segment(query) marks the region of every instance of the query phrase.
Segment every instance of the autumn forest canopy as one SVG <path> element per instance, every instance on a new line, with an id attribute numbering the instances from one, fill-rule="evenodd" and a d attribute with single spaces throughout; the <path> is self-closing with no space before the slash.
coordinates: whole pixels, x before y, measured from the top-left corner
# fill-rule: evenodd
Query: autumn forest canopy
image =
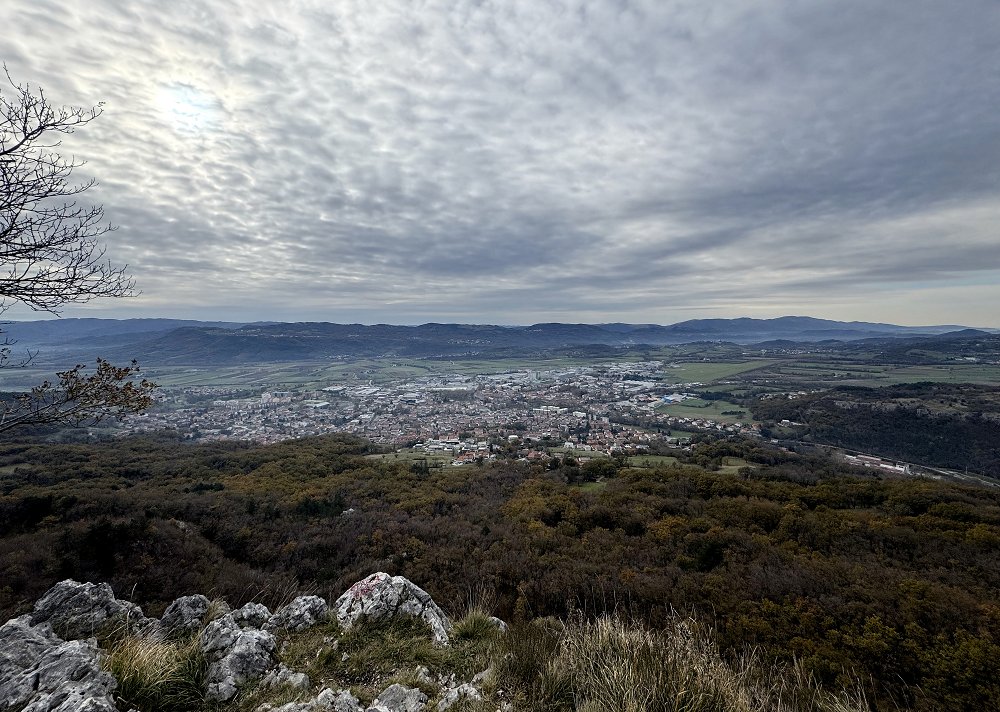
<path id="1" fill-rule="evenodd" d="M 511 462 L 456 468 L 421 468 L 376 457 L 370 443 L 332 435 L 263 447 L 234 443 L 194 446 L 160 438 L 85 444 L 5 443 L 0 458 L 0 617 L 15 616 L 58 579 L 105 580 L 155 613 L 179 595 L 201 592 L 224 597 L 234 604 L 257 599 L 273 605 L 299 589 L 334 595 L 375 569 L 403 575 L 423 585 L 443 606 L 459 607 L 472 596 L 489 590 L 499 615 L 513 620 L 619 611 L 655 627 L 669 619 L 672 609 L 695 612 L 716 626 L 721 644 L 730 655 L 756 645 L 777 661 L 801 660 L 824 683 L 847 686 L 859 679 L 878 709 L 984 709 L 1000 695 L 994 665 L 1000 650 L 1000 492 L 920 479 L 881 479 L 833 460 L 736 439 L 700 443 L 672 464 L 638 469 L 609 461 L 600 469 L 561 464 L 554 468 Z"/>

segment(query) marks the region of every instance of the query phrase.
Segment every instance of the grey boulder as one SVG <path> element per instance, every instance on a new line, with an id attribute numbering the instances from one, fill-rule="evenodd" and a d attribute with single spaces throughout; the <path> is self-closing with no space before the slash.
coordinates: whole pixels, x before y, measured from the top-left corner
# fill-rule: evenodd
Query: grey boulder
<path id="1" fill-rule="evenodd" d="M 339 690 L 332 699 L 332 706 L 331 708 L 333 712 L 363 712 L 364 709 L 357 698 L 349 690 Z"/>
<path id="2" fill-rule="evenodd" d="M 118 712 L 112 697 L 117 683 L 110 674 L 101 670 L 99 652 L 94 641 L 66 641 L 59 638 L 47 623 L 31 626 L 30 617 L 26 615 L 11 620 L 0 627 L 0 710 L 19 710 L 23 712 Z"/>
<path id="3" fill-rule="evenodd" d="M 247 627 L 262 628 L 271 617 L 271 613 L 265 605 L 251 602 L 232 612 L 233 619 L 242 627 Z"/>
<path id="4" fill-rule="evenodd" d="M 110 625 L 122 625 L 137 633 L 148 633 L 156 628 L 158 622 L 145 617 L 139 607 L 131 602 L 118 600 L 107 583 L 81 583 L 68 579 L 56 584 L 37 601 L 31 614 L 31 625 L 48 622 L 56 634 L 67 640 L 76 640 L 92 637 Z"/>
<path id="5" fill-rule="evenodd" d="M 160 620 L 160 625 L 166 633 L 187 633 L 192 632 L 200 628 L 212 604 L 206 596 L 198 594 L 179 598 L 167 608 Z"/>
<path id="6" fill-rule="evenodd" d="M 277 665 L 275 654 L 276 644 L 272 633 L 254 629 L 242 629 L 230 613 L 208 624 L 200 636 L 201 647 L 209 663 L 208 674 L 207 699 L 214 701 L 227 701 L 233 698 L 241 687 L 249 682 L 259 679 Z"/>
<path id="7" fill-rule="evenodd" d="M 262 682 L 262 686 L 271 688 L 284 686 L 304 691 L 311 687 L 311 682 L 308 676 L 304 673 L 293 671 L 282 663 L 278 667 L 267 673 Z"/>
<path id="8" fill-rule="evenodd" d="M 299 596 L 290 603 L 280 609 L 271 616 L 266 624 L 266 629 L 271 630 L 282 629 L 290 631 L 300 631 L 314 626 L 327 615 L 329 608 L 328 604 L 323 598 L 316 596 Z"/>
<path id="9" fill-rule="evenodd" d="M 405 616 L 420 618 L 430 625 L 434 640 L 438 644 L 447 645 L 449 641 L 448 631 L 452 628 L 449 619 L 426 592 L 402 576 L 393 577 L 380 571 L 356 583 L 335 602 L 336 617 L 344 629 L 349 629 L 362 619 L 377 620 Z"/>
<path id="10" fill-rule="evenodd" d="M 365 712 L 418 712 L 423 709 L 428 698 L 423 692 L 415 688 L 409 688 L 399 684 L 393 684 L 384 690 L 375 700 L 372 705 Z"/>

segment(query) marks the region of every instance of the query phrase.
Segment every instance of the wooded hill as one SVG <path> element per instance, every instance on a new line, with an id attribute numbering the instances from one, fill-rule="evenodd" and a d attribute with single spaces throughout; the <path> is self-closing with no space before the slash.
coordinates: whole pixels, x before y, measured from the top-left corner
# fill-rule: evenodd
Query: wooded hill
<path id="1" fill-rule="evenodd" d="M 909 349 L 919 348 L 923 339 L 935 340 L 929 348 L 937 348 L 947 341 L 947 333 L 964 329 L 959 326 L 906 327 L 888 324 L 837 321 L 793 316 L 770 319 L 714 319 L 692 320 L 665 326 L 653 324 L 581 324 L 543 323 L 526 326 L 512 326 L 434 323 L 412 326 L 381 324 L 372 325 L 317 322 L 244 324 L 156 319 L 115 320 L 77 319 L 9 323 L 3 331 L 17 343 L 16 350 L 37 351 L 41 362 L 87 358 L 99 355 L 117 360 L 136 358 L 145 365 L 223 365 L 282 361 L 390 356 L 413 357 L 531 354 L 543 350 L 585 346 L 627 347 L 672 345 L 699 342 L 757 343 L 777 339 L 806 343 L 825 342 L 841 344 L 865 339 L 865 350 L 882 348 L 880 338 L 890 349 L 893 341 L 911 336 Z M 989 339 L 996 336 L 985 332 L 973 332 Z M 964 341 L 970 334 L 960 330 Z"/>
<path id="2" fill-rule="evenodd" d="M 966 384 L 916 383 L 874 389 L 850 387 L 838 387 L 828 391 L 789 398 L 780 397 L 751 401 L 754 418 L 774 424 L 784 419 L 805 425 L 794 429 L 795 437 L 922 464 L 975 472 L 1000 478 L 1000 388 Z"/>
<path id="3" fill-rule="evenodd" d="M 0 619 L 21 612 L 54 582 L 63 579 L 110 581 L 118 594 L 131 596 L 153 614 L 179 595 L 199 592 L 222 596 L 235 606 L 252 599 L 276 606 L 290 593 L 310 588 L 329 597 L 377 569 L 404 575 L 424 587 L 445 607 L 460 609 L 476 593 L 497 597 L 496 613 L 512 621 L 579 611 L 589 616 L 616 609 L 654 626 L 665 625 L 675 610 L 696 612 L 716 625 L 722 649 L 732 655 L 756 645 L 776 660 L 798 660 L 832 687 L 861 677 L 877 710 L 986 709 L 1000 698 L 1000 608 L 1000 493 L 922 480 L 877 480 L 835 463 L 744 442 L 703 443 L 677 464 L 651 469 L 622 469 L 603 482 L 576 484 L 579 472 L 510 462 L 493 466 L 421 470 L 370 455 L 370 445 L 341 437 L 325 437 L 263 447 L 235 444 L 190 446 L 164 439 L 136 439 L 96 445 L 4 444 L 0 459 Z M 741 458 L 749 464 L 737 471 L 727 458 Z"/>

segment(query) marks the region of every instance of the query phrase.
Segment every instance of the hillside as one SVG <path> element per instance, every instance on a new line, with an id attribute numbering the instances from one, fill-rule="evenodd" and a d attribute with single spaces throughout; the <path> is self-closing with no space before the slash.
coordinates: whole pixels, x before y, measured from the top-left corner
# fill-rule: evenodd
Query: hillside
<path id="1" fill-rule="evenodd" d="M 16 322 L 7 326 L 6 333 L 17 342 L 17 350 L 38 351 L 40 361 L 105 357 L 120 361 L 135 358 L 146 364 L 218 365 L 360 357 L 455 357 L 462 356 L 501 357 L 569 347 L 602 346 L 620 347 L 670 345 L 707 341 L 747 344 L 779 340 L 803 343 L 864 341 L 867 348 L 878 348 L 880 339 L 889 341 L 885 348 L 895 349 L 891 342 L 901 338 L 914 343 L 927 338 L 938 339 L 964 327 L 942 326 L 912 327 L 860 322 L 841 322 L 803 317 L 783 317 L 774 319 L 713 319 L 693 320 L 667 326 L 654 325 L 541 323 L 528 326 L 509 326 L 426 323 L 418 326 L 343 324 L 321 322 L 236 324 L 147 319 L 127 320 L 72 319 L 40 322 Z"/>
<path id="2" fill-rule="evenodd" d="M 803 424 L 791 429 L 796 437 L 876 454 L 886 457 L 959 470 L 965 469 L 1000 478 L 1000 388 L 965 384 L 916 383 L 874 389 L 841 387 L 818 393 L 758 400 L 751 403 L 754 417 L 772 424 L 785 420 Z"/>
<path id="3" fill-rule="evenodd" d="M 671 611 L 693 611 L 715 630 L 724 655 L 756 646 L 771 662 L 798 663 L 834 690 L 860 679 L 875 710 L 986 709 L 1000 694 L 994 667 L 1000 653 L 1000 621 L 992 610 L 1000 591 L 1000 493 L 923 480 L 881 480 L 837 462 L 741 442 L 703 443 L 671 464 L 596 473 L 565 463 L 553 470 L 512 461 L 484 467 L 421 468 L 375 456 L 366 444 L 341 437 L 325 437 L 265 447 L 236 444 L 189 446 L 166 440 L 138 439 L 91 445 L 5 444 L 0 459 L 0 619 L 26 611 L 52 584 L 63 579 L 107 581 L 156 616 L 176 597 L 197 592 L 225 598 L 233 607 L 252 601 L 278 607 L 292 591 L 312 590 L 331 601 L 354 582 L 379 569 L 418 582 L 447 610 L 462 610 L 472 591 L 490 592 L 496 614 L 509 621 L 623 611 L 655 630 L 669 626 Z"/>

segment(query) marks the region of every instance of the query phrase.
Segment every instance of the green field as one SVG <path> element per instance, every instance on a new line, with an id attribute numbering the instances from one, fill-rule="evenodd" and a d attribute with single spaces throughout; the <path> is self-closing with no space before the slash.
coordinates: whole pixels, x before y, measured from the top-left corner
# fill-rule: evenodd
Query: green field
<path id="1" fill-rule="evenodd" d="M 768 368 L 746 376 L 753 378 L 773 379 L 779 386 L 826 387 L 845 385 L 875 387 L 928 381 L 946 383 L 975 383 L 985 385 L 1000 385 L 1000 365 L 954 363 L 935 365 L 875 365 L 868 363 L 845 363 L 841 361 L 789 361 L 776 363 Z"/>
<path id="2" fill-rule="evenodd" d="M 736 474 L 740 469 L 749 465 L 747 461 L 741 458 L 735 457 L 724 457 L 719 472 L 727 474 Z"/>
<path id="3" fill-rule="evenodd" d="M 754 423 L 750 410 L 736 404 L 725 401 L 708 401 L 700 399 L 691 399 L 679 403 L 657 406 L 658 413 L 679 417 L 710 419 L 725 423 Z M 746 414 L 740 416 L 722 414 L 729 411 L 742 411 Z"/>
<path id="4" fill-rule="evenodd" d="M 163 386 L 174 387 L 194 386 L 211 387 L 262 387 L 295 389 L 300 388 L 321 388 L 333 384 L 368 383 L 381 384 L 430 376 L 452 374 L 470 376 L 525 370 L 545 371 L 565 368 L 593 366 L 604 363 L 641 360 L 640 354 L 614 358 L 546 358 L 459 360 L 380 359 L 362 359 L 354 361 L 330 361 L 258 364 L 250 366 L 216 367 L 160 367 L 147 369 L 145 374 Z M 20 371 L 16 383 L 27 386 L 50 374 L 38 370 L 35 381 L 25 377 L 28 372 Z"/>
<path id="5" fill-rule="evenodd" d="M 406 449 L 391 453 L 366 455 L 370 459 L 378 459 L 396 462 L 407 462 L 412 463 L 425 459 L 429 467 L 442 466 L 448 466 L 453 460 L 452 454 L 430 453 Z"/>
<path id="6" fill-rule="evenodd" d="M 708 383 L 772 365 L 773 360 L 757 360 L 742 362 L 701 362 L 679 363 L 672 367 L 665 367 L 663 371 L 664 379 L 671 383 L 689 383 L 693 382 Z"/>

